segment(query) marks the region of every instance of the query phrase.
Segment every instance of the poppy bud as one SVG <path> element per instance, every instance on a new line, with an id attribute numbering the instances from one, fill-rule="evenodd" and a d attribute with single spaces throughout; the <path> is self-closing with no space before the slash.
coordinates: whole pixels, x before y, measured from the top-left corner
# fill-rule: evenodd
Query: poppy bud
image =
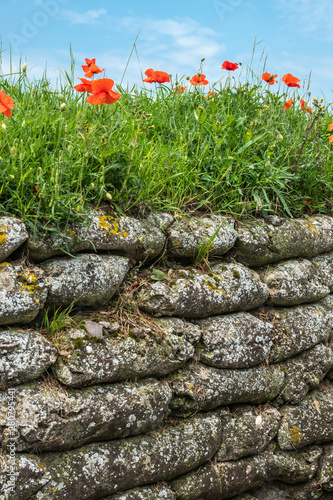
<path id="1" fill-rule="evenodd" d="M 205 59 L 205 58 L 204 56 L 201 60 L 202 63 Z"/>
<path id="2" fill-rule="evenodd" d="M 60 106 L 60 110 L 63 111 L 64 111 L 66 107 L 66 103 L 62 103 Z"/>
<path id="3" fill-rule="evenodd" d="M 22 67 L 22 72 L 25 73 L 27 69 L 27 65 L 25 62 Z"/>
<path id="4" fill-rule="evenodd" d="M 107 192 L 106 194 L 106 198 L 110 200 L 112 199 L 112 195 L 111 194 Z"/>
<path id="5" fill-rule="evenodd" d="M 186 80 L 189 80 L 190 78 L 190 76 L 188 74 L 186 77 Z"/>
<path id="6" fill-rule="evenodd" d="M 63 98 L 65 97 L 61 94 L 58 94 L 58 98 L 61 100 L 65 99 Z"/>
<path id="7" fill-rule="evenodd" d="M 5 123 L 1 123 L 3 124 L 1 125 L 4 130 L 6 130 L 7 127 Z"/>
<path id="8" fill-rule="evenodd" d="M 200 78 L 201 75 L 201 72 L 199 71 L 198 70 L 197 74 Z"/>

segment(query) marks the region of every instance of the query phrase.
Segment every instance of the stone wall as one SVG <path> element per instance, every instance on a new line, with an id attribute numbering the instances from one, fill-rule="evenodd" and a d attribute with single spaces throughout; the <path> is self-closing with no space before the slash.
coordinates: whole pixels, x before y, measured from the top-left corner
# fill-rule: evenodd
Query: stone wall
<path id="1" fill-rule="evenodd" d="M 303 499 L 333 499 L 333 216 L 315 216 L 300 220 L 275 217 L 238 222 L 218 215 L 175 218 L 168 214 L 153 214 L 143 220 L 97 211 L 89 217 L 44 241 L 36 236 L 17 218 L 0 217 L 0 465 L 0 499 L 20 500 L 79 499 L 138 500 Z M 58 312 L 47 330 L 36 328 L 46 310 Z"/>

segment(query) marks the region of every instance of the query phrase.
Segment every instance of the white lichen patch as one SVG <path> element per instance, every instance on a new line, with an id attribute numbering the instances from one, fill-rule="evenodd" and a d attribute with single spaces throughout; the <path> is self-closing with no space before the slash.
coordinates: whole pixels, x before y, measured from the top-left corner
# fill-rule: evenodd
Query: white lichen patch
<path id="1" fill-rule="evenodd" d="M 28 239 L 28 234 L 27 229 L 24 223 L 19 219 L 12 217 L 0 217 L 0 263 L 4 260 L 12 253 L 23 243 Z"/>

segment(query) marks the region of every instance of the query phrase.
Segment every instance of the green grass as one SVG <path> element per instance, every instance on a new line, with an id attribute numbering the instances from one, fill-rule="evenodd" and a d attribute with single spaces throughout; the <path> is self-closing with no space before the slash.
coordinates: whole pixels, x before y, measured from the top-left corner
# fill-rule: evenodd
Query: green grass
<path id="1" fill-rule="evenodd" d="M 65 74 L 65 79 L 54 89 L 45 75 L 40 81 L 30 81 L 26 73 L 0 77 L 0 86 L 15 102 L 12 119 L 0 115 L 0 120 L 7 128 L 0 127 L 0 213 L 19 216 L 31 227 L 53 231 L 68 224 L 102 203 L 107 203 L 124 212 L 146 207 L 157 210 L 179 211 L 188 208 L 205 209 L 239 216 L 277 213 L 288 216 L 301 216 L 305 213 L 332 213 L 333 185 L 333 157 L 327 127 L 332 121 L 331 105 L 318 101 L 316 107 L 307 94 L 299 94 L 298 90 L 275 85 L 271 87 L 249 70 L 247 84 L 229 78 L 209 88 L 192 87 L 184 78 L 181 83 L 187 87 L 185 94 L 176 94 L 172 90 L 176 83 L 129 90 L 114 86 L 123 96 L 113 105 L 93 106 L 84 101 L 87 96 L 73 90 L 73 75 Z M 315 112 L 311 116 L 300 109 L 299 97 L 305 99 Z M 289 110 L 282 110 L 285 101 L 293 96 L 294 104 Z M 207 98 L 207 90 L 217 93 Z M 311 130 L 306 129 L 315 117 Z M 61 111 L 61 103 L 67 104 Z"/>

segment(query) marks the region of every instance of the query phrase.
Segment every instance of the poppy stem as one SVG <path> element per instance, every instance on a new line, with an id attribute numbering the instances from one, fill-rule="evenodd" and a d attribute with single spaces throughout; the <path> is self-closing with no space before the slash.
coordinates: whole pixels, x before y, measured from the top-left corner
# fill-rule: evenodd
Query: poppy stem
<path id="1" fill-rule="evenodd" d="M 294 161 L 294 165 L 291 170 L 292 175 L 295 171 L 301 155 L 305 144 L 308 139 L 309 134 L 315 122 L 319 117 L 318 115 L 315 115 L 312 120 L 308 126 L 306 130 L 306 134 L 302 144 L 296 156 L 295 163 Z"/>

